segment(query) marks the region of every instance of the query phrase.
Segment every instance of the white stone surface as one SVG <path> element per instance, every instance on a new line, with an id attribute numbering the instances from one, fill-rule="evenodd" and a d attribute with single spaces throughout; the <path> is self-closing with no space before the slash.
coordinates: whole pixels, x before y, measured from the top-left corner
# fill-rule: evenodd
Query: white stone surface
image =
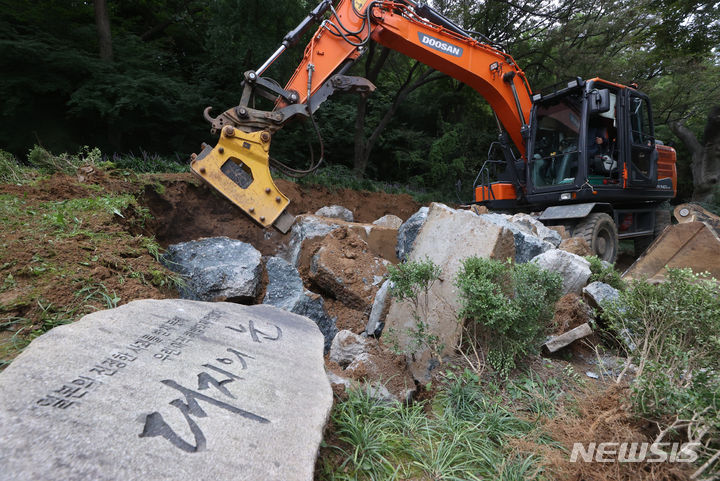
<path id="1" fill-rule="evenodd" d="M 365 352 L 366 346 L 366 339 L 348 330 L 341 330 L 334 338 L 331 345 L 329 357 L 331 361 L 333 361 L 344 367 L 350 364 L 356 357 Z"/>
<path id="2" fill-rule="evenodd" d="M 37 338 L 0 376 L 0 479 L 19 481 L 62 480 L 100 481 L 138 480 L 312 480 L 315 460 L 333 398 L 323 362 L 323 337 L 312 320 L 271 307 L 177 300 L 142 300 L 111 310 L 93 313 L 73 324 L 60 326 Z"/>
<path id="3" fill-rule="evenodd" d="M 328 218 L 334 218 L 343 220 L 347 222 L 354 222 L 354 217 L 352 211 L 342 206 L 336 205 L 323 207 L 315 212 L 315 215 Z"/>
<path id="4" fill-rule="evenodd" d="M 514 257 L 514 240 L 511 232 L 469 211 L 452 209 L 443 204 L 432 203 L 425 221 L 416 238 L 408 260 L 415 261 L 431 260 L 442 269 L 440 278 L 430 289 L 428 303 L 430 307 L 426 321 L 428 334 L 437 336 L 444 349 L 443 354 L 452 354 L 460 338 L 462 328 L 456 317 L 460 307 L 455 279 L 464 259 L 471 256 L 504 260 Z M 399 347 L 406 352 L 412 351 L 416 343 L 411 333 L 416 327 L 410 302 L 398 302 L 393 300 L 386 317 L 384 335 L 393 331 L 398 337 Z M 435 362 L 428 349 L 408 355 L 410 369 L 415 379 L 421 382 L 427 382 Z"/>
<path id="5" fill-rule="evenodd" d="M 536 263 L 543 269 L 559 273 L 563 280 L 563 285 L 562 294 L 574 293 L 579 295 L 586 284 L 591 274 L 590 265 L 589 261 L 577 255 L 558 249 L 553 249 L 535 257 L 531 261 Z"/>
<path id="6" fill-rule="evenodd" d="M 383 226 L 395 229 L 399 229 L 403 222 L 401 218 L 391 214 L 388 214 L 372 222 L 373 225 Z"/>

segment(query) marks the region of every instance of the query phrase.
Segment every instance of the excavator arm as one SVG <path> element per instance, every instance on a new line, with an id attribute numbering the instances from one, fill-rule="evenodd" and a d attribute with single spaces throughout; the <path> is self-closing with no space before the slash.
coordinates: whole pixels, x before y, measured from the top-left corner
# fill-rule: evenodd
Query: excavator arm
<path id="1" fill-rule="evenodd" d="M 210 107 L 204 115 L 221 138 L 215 147 L 205 146 L 199 155 L 193 156 L 191 169 L 264 227 L 273 225 L 285 233 L 292 223 L 292 217 L 283 213 L 290 202 L 276 187 L 270 174 L 269 147 L 272 133 L 294 118 L 309 117 L 317 129 L 312 114 L 333 92 L 340 91 L 367 94 L 376 88 L 366 79 L 344 75 L 352 64 L 363 54 L 370 40 L 397 51 L 466 84 L 481 94 L 488 102 L 518 151 L 525 158 L 529 116 L 532 104 L 531 91 L 525 76 L 510 55 L 482 40 L 480 34 L 463 30 L 425 4 L 408 1 L 341 0 L 335 8 L 330 0 L 323 0 L 294 31 L 287 35 L 278 49 L 257 71 L 246 72 L 243 93 L 240 104 L 215 117 L 210 117 Z M 283 51 L 292 46 L 313 22 L 321 24 L 305 48 L 303 59 L 284 88 L 261 75 Z M 259 94 L 275 102 L 272 111 L 254 110 L 253 98 Z"/>

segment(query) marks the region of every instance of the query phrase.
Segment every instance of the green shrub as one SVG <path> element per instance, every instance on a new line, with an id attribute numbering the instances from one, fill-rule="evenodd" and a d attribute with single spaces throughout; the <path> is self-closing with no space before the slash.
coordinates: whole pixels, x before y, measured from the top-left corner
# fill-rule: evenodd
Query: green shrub
<path id="1" fill-rule="evenodd" d="M 598 282 L 603 282 L 619 290 L 623 290 L 625 288 L 625 284 L 620 275 L 614 268 L 612 265 L 608 266 L 604 265 L 602 260 L 596 256 L 589 256 L 585 258 L 590 262 L 591 275 L 587 283 Z"/>
<path id="2" fill-rule="evenodd" d="M 470 342 L 476 342 L 487 351 L 489 364 L 505 378 L 514 367 L 519 357 L 535 351 L 546 327 L 553 318 L 555 304 L 560 296 L 562 281 L 558 274 L 543 270 L 534 263 L 518 264 L 471 257 L 464 260 L 462 268 L 457 277 L 456 284 L 460 290 L 461 309 L 459 317 L 469 324 Z"/>
<path id="3" fill-rule="evenodd" d="M 4 151 L 0 150 L 0 183 L 23 183 L 31 178 L 30 172 L 19 164 L 12 154 Z"/>
<path id="4" fill-rule="evenodd" d="M 185 163 L 178 158 L 174 159 L 161 156 L 157 154 L 151 154 L 141 150 L 140 155 L 136 155 L 132 152 L 127 154 L 113 154 L 112 161 L 108 163 L 110 168 L 125 169 L 140 173 L 157 173 L 174 172 L 172 173 L 187 172 L 189 169 L 189 159 Z"/>
<path id="5" fill-rule="evenodd" d="M 407 353 L 411 354 L 425 347 L 429 348 L 435 357 L 440 361 L 440 353 L 444 348 L 437 335 L 430 333 L 428 329 L 427 320 L 429 309 L 429 291 L 441 273 L 441 268 L 427 258 L 423 261 L 406 262 L 395 266 L 389 266 L 389 279 L 391 283 L 390 292 L 391 296 L 399 301 L 409 302 L 412 307 L 412 313 L 415 325 L 409 333 L 413 339 L 415 346 L 406 346 Z M 397 333 L 390 333 L 391 343 L 395 344 L 395 350 L 399 352 L 400 348 L 396 339 Z"/>
<path id="6" fill-rule="evenodd" d="M 664 428 L 680 421 L 694 429 L 682 429 L 688 433 L 708 428 L 702 441 L 715 438 L 715 450 L 720 439 L 720 318 L 720 284 L 705 275 L 692 273 L 691 269 L 669 269 L 665 282 L 656 285 L 641 281 L 632 281 L 617 301 L 603 304 L 604 314 L 611 328 L 623 340 L 629 355 L 638 367 L 631 395 L 632 405 L 638 414 L 655 420 Z"/>
<path id="7" fill-rule="evenodd" d="M 80 166 L 87 165 L 97 165 L 102 159 L 101 151 L 97 148 L 91 148 L 87 146 L 83 146 L 76 154 L 72 155 L 65 153 L 54 155 L 43 147 L 35 145 L 28 153 L 28 163 L 43 172 L 48 173 L 61 172 L 69 174 L 74 173 Z"/>

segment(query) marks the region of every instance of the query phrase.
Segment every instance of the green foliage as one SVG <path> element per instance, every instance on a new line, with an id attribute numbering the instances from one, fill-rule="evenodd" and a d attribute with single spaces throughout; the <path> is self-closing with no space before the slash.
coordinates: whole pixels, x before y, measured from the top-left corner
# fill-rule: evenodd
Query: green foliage
<path id="1" fill-rule="evenodd" d="M 716 442 L 720 434 L 720 373 L 717 369 L 720 364 L 720 291 L 718 282 L 701 274 L 694 274 L 688 269 L 669 269 L 664 283 L 652 284 L 642 281 L 632 281 L 616 302 L 607 303 L 603 308 L 610 327 L 620 336 L 638 368 L 636 381 L 633 385 L 631 400 L 637 413 L 656 419 L 666 427 L 675 418 L 686 421 L 694 428 L 705 426 L 710 429 L 706 439 L 715 439 L 715 449 L 720 448 Z"/>
<path id="2" fill-rule="evenodd" d="M 446 480 L 532 480 L 546 479 L 538 458 L 531 453 L 522 452 L 512 447 L 511 440 L 532 436 L 543 444 L 553 444 L 534 424 L 523 419 L 503 405 L 503 399 L 486 386 L 482 385 L 468 372 L 459 376 L 449 376 L 447 385 L 440 391 L 431 408 L 420 402 L 411 404 L 379 403 L 371 397 L 369 390 L 352 390 L 347 400 L 336 403 L 331 417 L 340 443 L 329 447 L 339 454 L 339 460 L 327 456 L 316 474 L 320 479 L 351 480 L 429 479 Z"/>
<path id="3" fill-rule="evenodd" d="M 189 171 L 189 160 L 186 162 L 181 162 L 178 158 L 173 159 L 155 154 L 150 154 L 142 150 L 139 156 L 131 152 L 127 154 L 113 154 L 108 167 L 131 170 L 135 172 L 142 173 L 175 172 L 185 172 Z"/>
<path id="4" fill-rule="evenodd" d="M 591 275 L 587 283 L 598 282 L 602 282 L 607 284 L 618 290 L 623 290 L 625 287 L 625 283 L 612 265 L 608 266 L 604 265 L 602 260 L 596 256 L 587 256 L 586 258 L 590 263 Z"/>
<path id="5" fill-rule="evenodd" d="M 390 281 L 390 294 L 394 299 L 410 303 L 412 307 L 412 314 L 415 324 L 409 333 L 414 341 L 414 346 L 407 346 L 409 353 L 413 353 L 422 348 L 426 347 L 430 349 L 437 360 L 441 361 L 441 353 L 444 348 L 438 336 L 430 331 L 427 322 L 430 306 L 429 292 L 433 285 L 438 279 L 441 273 L 441 268 L 428 259 L 421 261 L 406 262 L 398 265 L 388 267 L 388 277 Z"/>
<path id="6" fill-rule="evenodd" d="M 102 154 L 98 148 L 89 148 L 87 145 L 80 148 L 77 154 L 72 155 L 65 153 L 55 155 L 50 152 L 41 146 L 35 145 L 28 153 L 28 163 L 42 172 L 47 173 L 61 172 L 69 174 L 73 174 L 81 165 L 95 165 L 101 160 Z"/>
<path id="7" fill-rule="evenodd" d="M 9 183 L 20 184 L 25 183 L 32 179 L 33 176 L 31 171 L 19 164 L 13 155 L 0 149 L 0 183 Z"/>
<path id="8" fill-rule="evenodd" d="M 488 352 L 487 361 L 500 375 L 507 377 L 520 357 L 536 350 L 541 336 L 554 315 L 554 305 L 560 296 L 562 280 L 558 274 L 543 270 L 533 263 L 518 264 L 474 257 L 464 259 L 462 268 L 457 276 L 456 283 L 460 290 L 461 311 L 458 316 L 469 324 L 470 342 L 477 343 Z"/>

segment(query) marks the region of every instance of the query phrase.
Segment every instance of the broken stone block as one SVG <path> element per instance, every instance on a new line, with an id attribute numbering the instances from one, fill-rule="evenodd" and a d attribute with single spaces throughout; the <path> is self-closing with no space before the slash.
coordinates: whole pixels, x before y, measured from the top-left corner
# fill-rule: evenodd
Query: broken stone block
<path id="1" fill-rule="evenodd" d="M 266 267 L 268 278 L 268 283 L 263 303 L 269 305 L 280 308 L 293 313 L 308 317 L 317 324 L 325 339 L 324 352 L 329 352 L 332 341 L 338 332 L 335 321 L 326 313 L 322 297 L 304 288 L 301 278 L 297 270 L 286 261 L 278 257 L 272 257 L 267 260 Z"/>
<path id="2" fill-rule="evenodd" d="M 384 227 L 388 227 L 394 229 L 399 229 L 403 223 L 402 219 L 392 214 L 388 214 L 374 221 L 372 224 Z"/>
<path id="3" fill-rule="evenodd" d="M 298 267 L 300 262 L 304 244 L 314 239 L 322 238 L 334 230 L 341 226 L 337 223 L 333 222 L 329 219 L 321 217 L 307 215 L 303 215 L 297 217 L 295 222 L 291 230 L 290 239 L 287 252 L 287 259 L 291 265 Z"/>
<path id="4" fill-rule="evenodd" d="M 367 325 L 365 331 L 368 336 L 380 336 L 381 333 L 384 326 L 384 322 L 390 303 L 390 290 L 392 287 L 392 281 L 386 280 L 377 292 L 375 296 Z"/>
<path id="5" fill-rule="evenodd" d="M 430 288 L 428 303 L 430 307 L 427 318 L 423 320 L 427 325 L 427 334 L 437 336 L 439 343 L 445 347 L 441 355 L 452 354 L 460 338 L 462 327 L 456 318 L 460 308 L 457 288 L 454 281 L 464 259 L 471 256 L 503 260 L 515 257 L 515 242 L 511 232 L 470 211 L 452 209 L 442 204 L 434 203 L 429 208 L 426 220 L 416 239 L 407 261 L 422 261 L 428 258 L 442 269 L 440 279 Z M 397 335 L 400 350 L 411 353 L 416 345 L 412 332 L 416 327 L 411 303 L 392 300 L 385 324 L 385 334 L 390 329 Z M 428 382 L 434 359 L 430 351 L 424 349 L 407 356 L 408 362 L 414 378 L 423 383 Z"/>
<path id="6" fill-rule="evenodd" d="M 312 282 L 348 307 L 368 313 L 378 288 L 374 281 L 375 276 L 384 277 L 387 273 L 386 263 L 371 253 L 366 243 L 356 233 L 344 227 L 334 231 L 324 238 L 324 243 L 313 256 L 309 272 L 309 277 Z"/>
<path id="7" fill-rule="evenodd" d="M 569 233 L 564 225 L 553 225 L 551 226 L 547 226 L 548 228 L 557 232 L 560 236 L 562 240 L 564 240 L 570 238 L 570 233 Z"/>
<path id="8" fill-rule="evenodd" d="M 74 480 L 225 480 L 239 477 L 250 480 L 312 481 L 315 462 L 333 400 L 322 356 L 323 336 L 311 320 L 270 306 L 168 299 L 134 301 L 117 308 L 93 313 L 71 324 L 59 326 L 37 338 L 0 375 L 0 438 L 2 442 L 0 479 L 24 481 Z"/>
<path id="9" fill-rule="evenodd" d="M 511 217 L 507 215 L 494 213 L 480 215 L 480 217 L 512 232 L 514 238 L 515 248 L 515 253 L 514 260 L 518 263 L 524 263 L 529 261 L 534 257 L 555 247 L 554 245 L 549 242 L 544 241 L 530 231 L 527 227 L 511 222 Z"/>
<path id="10" fill-rule="evenodd" d="M 383 401 L 406 401 L 411 400 L 416 390 L 414 380 L 405 369 L 392 360 L 392 356 L 383 356 L 369 352 L 365 352 L 356 357 L 344 371 L 348 375 L 353 379 L 363 382 L 369 391 L 371 397 Z"/>
<path id="11" fill-rule="evenodd" d="M 580 294 L 591 274 L 589 261 L 577 255 L 558 249 L 553 249 L 535 257 L 531 261 L 536 263 L 543 269 L 560 274 L 563 280 L 562 295 L 570 293 Z"/>
<path id="12" fill-rule="evenodd" d="M 315 212 L 315 216 L 338 219 L 343 220 L 347 222 L 354 222 L 354 217 L 353 212 L 343 206 L 335 205 L 323 207 Z"/>
<path id="13" fill-rule="evenodd" d="M 179 289 L 181 297 L 186 299 L 207 301 L 220 300 L 230 300 L 242 302 L 251 301 L 258 293 L 262 268 L 261 253 L 250 244 L 225 237 L 203 239 L 170 245 L 162 258 L 162 263 L 169 269 L 183 276 L 187 283 Z"/>
<path id="14" fill-rule="evenodd" d="M 345 369 L 356 357 L 365 352 L 366 346 L 366 339 L 347 330 L 341 330 L 334 338 L 331 345 L 329 357 L 331 361 L 335 362 Z"/>
<path id="15" fill-rule="evenodd" d="M 318 248 L 325 244 L 325 237 L 334 230 L 344 227 L 359 236 L 367 245 L 370 252 L 390 262 L 397 262 L 395 247 L 397 240 L 398 230 L 373 224 L 351 223 L 340 220 L 308 215 L 298 216 L 292 230 L 286 253 L 283 257 L 303 272 L 309 268 L 312 259 Z"/>
<path id="16" fill-rule="evenodd" d="M 620 295 L 619 291 L 606 283 L 600 282 L 593 282 L 583 288 L 583 295 L 588 301 L 590 305 L 597 308 L 601 307 L 602 303 L 610 301 L 615 301 L 619 299 Z"/>
<path id="17" fill-rule="evenodd" d="M 350 379 L 340 376 L 329 370 L 327 370 L 327 374 L 328 380 L 333 387 L 337 385 L 342 386 L 346 390 L 350 388 L 352 384 L 352 382 Z"/>
<path id="18" fill-rule="evenodd" d="M 429 211 L 429 207 L 421 207 L 418 211 L 405 221 L 398 230 L 396 251 L 397 257 L 400 261 L 406 260 L 412 250 L 416 239 L 421 228 L 425 222 Z"/>
<path id="19" fill-rule="evenodd" d="M 509 221 L 524 228 L 529 232 L 539 238 L 543 241 L 551 243 L 555 248 L 561 243 L 562 239 L 560 233 L 547 227 L 531 215 L 523 213 L 519 213 L 510 217 Z"/>
<path id="20" fill-rule="evenodd" d="M 579 339 L 589 336 L 593 332 L 592 329 L 588 323 L 584 323 L 559 336 L 554 337 L 545 343 L 544 347 L 551 353 L 553 353 Z"/>
<path id="21" fill-rule="evenodd" d="M 570 237 L 572 238 L 565 239 L 561 242 L 558 248 L 567 252 L 583 257 L 594 255 L 590 247 L 587 242 L 584 238 L 576 237 Z"/>

